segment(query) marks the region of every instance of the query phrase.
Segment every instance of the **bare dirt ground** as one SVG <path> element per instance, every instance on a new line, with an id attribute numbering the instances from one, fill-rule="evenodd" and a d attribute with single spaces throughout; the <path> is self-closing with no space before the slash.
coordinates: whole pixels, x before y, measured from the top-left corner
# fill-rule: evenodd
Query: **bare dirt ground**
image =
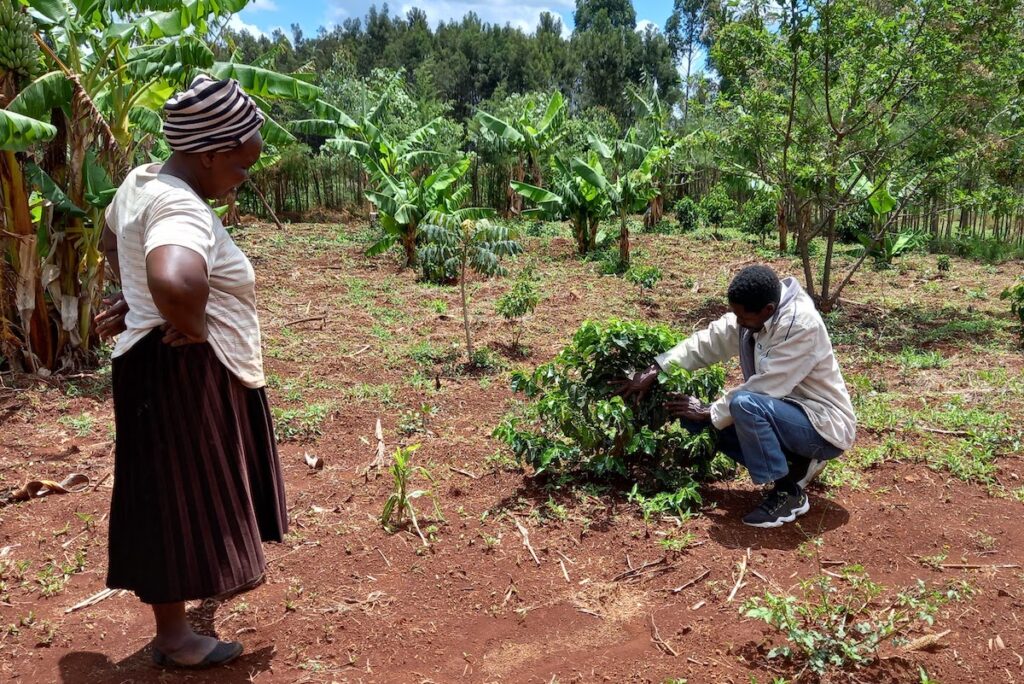
<path id="1" fill-rule="evenodd" d="M 296 224 L 279 233 L 273 226 L 252 225 L 235 233 L 258 273 L 266 363 L 288 489 L 291 531 L 283 545 L 268 545 L 268 582 L 249 594 L 191 607 L 201 628 L 244 642 L 247 653 L 232 666 L 213 673 L 163 673 L 150 664 L 151 617 L 137 599 L 120 594 L 69 613 L 67 609 L 104 589 L 113 428 L 108 366 L 70 378 L 4 377 L 0 393 L 0 490 L 79 471 L 92 479 L 88 490 L 0 507 L 0 679 L 21 682 L 661 682 L 678 677 L 692 683 L 815 681 L 815 675 L 766 653 L 785 641 L 778 631 L 740 612 L 745 600 L 767 593 L 801 595 L 800 582 L 831 571 L 840 590 L 852 565 L 880 585 L 882 606 L 921 580 L 929 589 L 960 588 L 958 597 L 939 606 L 933 622 L 899 634 L 904 640 L 947 631 L 932 647 L 907 651 L 891 638 L 873 666 L 827 675 L 824 682 L 1015 682 L 1024 680 L 1024 503 L 1021 418 L 1024 414 L 1024 360 L 1001 291 L 1022 271 L 1020 262 L 992 267 L 953 258 L 949 274 L 938 273 L 935 256 L 917 255 L 898 261 L 895 270 L 862 270 L 846 293 L 849 301 L 828 320 L 861 421 L 858 442 L 810 491 L 812 510 L 796 524 L 772 531 L 747 528 L 738 521 L 760 496 L 745 474 L 704 488 L 705 508 L 694 518 L 645 520 L 622 494 L 584 486 L 546 486 L 513 464 L 490 432 L 518 398 L 508 387 L 507 371 L 549 361 L 585 319 L 638 318 L 693 331 L 724 311 L 724 289 L 735 270 L 759 258 L 750 244 L 658 235 L 637 236 L 638 260 L 660 265 L 666 276 L 649 296 L 576 257 L 565 238 L 528 238 L 525 258 L 536 262 L 544 298 L 524 333 L 525 359 L 502 354 L 511 332 L 494 313 L 494 303 L 512 280 L 472 281 L 475 341 L 491 350 L 494 369 L 464 373 L 460 364 L 463 339 L 457 289 L 424 285 L 391 258 L 364 258 L 365 226 Z M 431 471 L 435 484 L 417 475 L 416 486 L 433 488 L 443 521 L 427 497 L 415 501 L 429 549 L 413 531 L 387 534 L 378 519 L 392 485 L 388 474 L 363 473 L 375 454 L 378 417 L 389 456 L 397 445 L 421 444 L 414 461 Z M 798 275 L 796 260 L 770 260 L 781 273 Z M 306 453 L 323 458 L 321 471 L 306 466 Z M 535 561 L 519 529 L 527 530 Z"/>

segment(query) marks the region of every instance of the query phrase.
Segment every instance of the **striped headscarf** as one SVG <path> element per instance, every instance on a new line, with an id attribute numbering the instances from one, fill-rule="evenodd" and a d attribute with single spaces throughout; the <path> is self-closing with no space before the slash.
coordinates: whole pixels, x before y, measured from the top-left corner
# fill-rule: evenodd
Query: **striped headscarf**
<path id="1" fill-rule="evenodd" d="M 192 82 L 189 89 L 179 93 L 165 103 L 166 120 L 163 127 L 169 147 L 175 151 L 192 153 L 225 151 L 239 146 L 261 128 L 265 118 L 251 97 L 244 92 L 236 80 L 228 79 L 217 81 L 201 73 Z"/>

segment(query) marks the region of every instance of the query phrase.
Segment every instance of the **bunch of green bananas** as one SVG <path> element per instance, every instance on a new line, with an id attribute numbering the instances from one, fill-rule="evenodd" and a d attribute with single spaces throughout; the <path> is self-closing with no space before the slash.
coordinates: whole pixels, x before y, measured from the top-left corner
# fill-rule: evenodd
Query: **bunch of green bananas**
<path id="1" fill-rule="evenodd" d="M 39 49 L 33 37 L 35 26 L 33 20 L 21 10 L 17 0 L 0 0 L 0 71 L 10 72 L 28 76 L 33 74 L 37 69 L 39 60 Z"/>

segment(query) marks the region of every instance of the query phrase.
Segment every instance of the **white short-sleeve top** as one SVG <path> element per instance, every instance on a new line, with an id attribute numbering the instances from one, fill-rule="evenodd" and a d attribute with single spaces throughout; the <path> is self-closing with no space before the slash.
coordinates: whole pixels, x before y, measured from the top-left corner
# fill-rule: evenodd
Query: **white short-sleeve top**
<path id="1" fill-rule="evenodd" d="M 153 301 L 147 282 L 146 258 L 154 248 L 166 245 L 181 245 L 198 253 L 206 262 L 210 291 L 206 309 L 209 343 L 220 361 L 248 388 L 265 386 L 255 294 L 255 275 L 249 260 L 234 242 L 211 207 L 181 179 L 161 172 L 161 164 L 147 164 L 130 171 L 106 211 L 106 224 L 116 236 L 123 294 L 130 310 L 125 319 L 127 330 L 118 337 L 113 356 L 121 356 L 154 328 L 165 322 Z"/>

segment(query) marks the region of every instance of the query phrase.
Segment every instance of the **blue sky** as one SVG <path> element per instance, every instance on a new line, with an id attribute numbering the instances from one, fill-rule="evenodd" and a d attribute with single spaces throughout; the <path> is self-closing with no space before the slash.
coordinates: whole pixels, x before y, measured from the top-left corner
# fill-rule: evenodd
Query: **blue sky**
<path id="1" fill-rule="evenodd" d="M 251 0 L 249 6 L 233 19 L 234 27 L 245 27 L 254 32 L 270 33 L 276 28 L 283 28 L 288 35 L 291 23 L 299 23 L 307 35 L 314 35 L 320 25 L 330 27 L 350 17 L 363 17 L 372 3 L 380 9 L 383 3 L 370 0 Z M 539 15 L 546 10 L 561 15 L 566 29 L 571 30 L 575 0 L 393 0 L 387 4 L 392 14 L 403 14 L 412 7 L 424 9 L 432 25 L 442 20 L 459 19 L 470 11 L 476 12 L 484 21 L 501 24 L 510 23 L 531 32 L 535 28 Z M 638 24 L 642 26 L 648 21 L 662 29 L 672 9 L 672 0 L 635 0 Z"/>

